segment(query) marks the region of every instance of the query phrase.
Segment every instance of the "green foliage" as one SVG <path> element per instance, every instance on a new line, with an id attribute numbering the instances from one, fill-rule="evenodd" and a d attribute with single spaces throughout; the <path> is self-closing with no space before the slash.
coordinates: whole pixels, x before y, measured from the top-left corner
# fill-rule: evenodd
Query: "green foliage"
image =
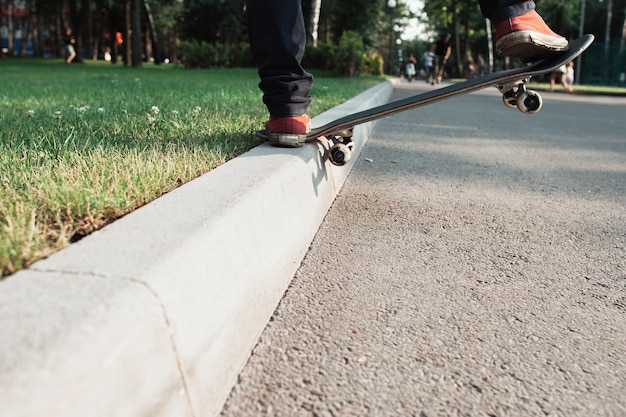
<path id="1" fill-rule="evenodd" d="M 378 35 L 381 31 L 384 23 L 381 19 L 386 5 L 386 0 L 371 0 L 365 1 L 343 0 L 334 0 L 323 4 L 321 11 L 321 20 L 329 22 L 332 33 L 331 38 L 333 42 L 338 42 L 346 31 L 358 33 L 368 47 L 375 46 L 378 42 Z"/>
<path id="2" fill-rule="evenodd" d="M 213 66 L 217 66 L 217 54 L 214 46 L 205 42 L 188 42 L 182 41 L 179 46 L 180 56 L 180 60 L 186 68 L 200 68 L 205 69 Z"/>
<path id="3" fill-rule="evenodd" d="M 427 24 L 429 30 L 438 33 L 445 31 L 451 33 L 453 41 L 451 58 L 446 69 L 455 71 L 449 75 L 459 76 L 461 64 L 468 55 L 475 57 L 480 54 L 487 58 L 489 46 L 487 40 L 485 19 L 479 11 L 478 3 L 474 1 L 460 2 L 451 2 L 447 0 L 424 0 L 424 13 L 423 22 Z M 581 0 L 541 0 L 537 2 L 537 11 L 554 31 L 570 39 L 578 37 L 580 28 L 581 6 Z M 606 19 L 608 3 L 604 1 L 586 1 L 586 9 L 584 25 L 584 32 L 594 34 L 596 38 L 595 47 L 603 42 L 607 25 Z M 610 36 L 614 41 L 622 38 L 623 25 L 626 18 L 626 0 L 613 0 L 613 15 L 610 25 Z M 613 65 L 617 68 L 612 68 L 613 78 L 624 70 L 620 68 L 620 62 L 613 64 L 605 57 L 603 64 L 605 68 Z M 501 68 L 506 64 L 503 59 L 496 58 L 496 69 Z"/>
<path id="4" fill-rule="evenodd" d="M 199 68 L 203 69 L 214 68 L 222 68 L 226 67 L 230 68 L 241 67 L 254 67 L 255 64 L 248 44 L 238 44 L 231 46 L 221 44 L 215 45 L 205 42 L 196 42 L 194 41 L 188 42 L 182 41 L 179 46 L 181 57 L 181 61 L 186 68 Z"/>
<path id="5" fill-rule="evenodd" d="M 315 47 L 311 46 L 307 46 L 302 62 L 303 68 L 325 70 L 334 70 L 336 61 L 336 45 L 325 43 L 320 43 Z"/>
<path id="6" fill-rule="evenodd" d="M 363 73 L 370 75 L 379 76 L 383 75 L 383 71 L 384 61 L 381 55 L 377 53 L 371 53 L 369 54 L 365 54 L 363 62 Z"/>
<path id="7" fill-rule="evenodd" d="M 223 46 L 225 61 L 225 66 L 230 67 L 257 67 L 249 45 L 247 42 L 245 42 L 230 46 Z"/>
<path id="8" fill-rule="evenodd" d="M 365 48 L 361 37 L 358 33 L 350 31 L 345 31 L 342 36 L 337 47 L 336 60 L 336 70 L 342 75 L 350 77 L 358 76 L 361 73 L 363 65 Z"/>
<path id="9" fill-rule="evenodd" d="M 224 44 L 229 45 L 238 44 L 244 41 L 247 37 L 247 33 L 246 18 L 244 10 L 244 1 L 202 0 L 184 0 L 184 7 L 180 18 L 179 27 L 179 33 L 182 39 L 189 40 L 203 41 L 213 44 Z"/>
<path id="10" fill-rule="evenodd" d="M 365 48 L 359 35 L 354 32 L 347 31 L 343 35 L 339 44 L 335 45 L 326 43 L 322 43 L 315 47 L 310 46 L 306 49 L 302 64 L 304 68 L 311 69 L 336 71 L 345 76 L 353 77 L 360 74 L 379 76 L 383 74 L 384 60 L 381 55 L 376 52 L 365 53 Z"/>

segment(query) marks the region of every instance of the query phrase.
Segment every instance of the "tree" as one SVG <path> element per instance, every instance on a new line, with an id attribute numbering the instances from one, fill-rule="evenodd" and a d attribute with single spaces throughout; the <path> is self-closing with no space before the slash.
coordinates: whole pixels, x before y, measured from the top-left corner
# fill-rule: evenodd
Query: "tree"
<path id="1" fill-rule="evenodd" d="M 144 7 L 147 18 L 147 28 L 148 36 L 146 36 L 146 56 L 153 56 L 156 64 L 160 64 L 160 58 L 158 36 L 157 30 L 154 17 L 151 10 L 148 0 L 143 0 L 142 2 Z"/>
<path id="2" fill-rule="evenodd" d="M 13 55 L 14 47 L 14 5 L 13 0 L 3 0 L 0 4 L 0 14 L 5 22 L 6 27 L 7 31 L 7 46 L 6 50 L 8 55 L 11 56 Z"/>
<path id="3" fill-rule="evenodd" d="M 177 62 L 178 57 L 177 46 L 177 27 L 184 10 L 184 5 L 181 1 L 175 0 L 157 0 L 156 6 L 153 10 L 155 41 L 159 46 L 153 52 L 155 57 L 155 61 L 168 58 L 171 62 Z M 153 2 L 156 0 L 150 0 Z"/>
<path id="4" fill-rule="evenodd" d="M 247 27 L 243 1 L 199 0 L 184 0 L 184 7 L 179 21 L 178 30 L 182 39 L 208 42 L 214 45 L 219 44 L 234 45 L 247 40 Z"/>
<path id="5" fill-rule="evenodd" d="M 326 40 L 336 44 L 346 30 L 359 34 L 363 40 L 364 44 L 367 48 L 377 45 L 379 40 L 379 35 L 383 30 L 385 23 L 383 19 L 385 14 L 386 0 L 373 0 L 358 2 L 351 0 L 326 0 L 320 14 L 320 20 L 325 21 L 326 36 Z"/>
<path id="6" fill-rule="evenodd" d="M 131 21 L 130 26 L 131 31 L 130 36 L 131 43 L 130 48 L 131 54 L 130 61 L 126 61 L 131 63 L 132 67 L 141 67 L 143 61 L 142 56 L 141 39 L 142 31 L 141 20 L 142 0 L 131 0 L 131 8 L 130 17 Z"/>
<path id="7" fill-rule="evenodd" d="M 453 76 L 460 76 L 463 72 L 463 63 L 466 57 L 478 54 L 488 55 L 488 48 L 487 35 L 485 29 L 485 23 L 476 1 L 470 1 L 428 0 L 424 0 L 424 11 L 427 16 L 425 21 L 432 32 L 439 33 L 451 33 L 453 41 L 453 53 L 450 67 L 453 71 Z"/>
<path id="8" fill-rule="evenodd" d="M 318 34 L 320 16 L 321 10 L 322 0 L 312 0 L 310 10 L 310 16 L 308 29 L 309 39 L 314 47 L 317 46 Z"/>

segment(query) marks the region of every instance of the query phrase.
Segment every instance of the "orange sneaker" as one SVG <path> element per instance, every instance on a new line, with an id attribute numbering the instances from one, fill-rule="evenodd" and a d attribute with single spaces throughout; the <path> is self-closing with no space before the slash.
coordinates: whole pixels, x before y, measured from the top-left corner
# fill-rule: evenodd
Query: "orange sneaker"
<path id="1" fill-rule="evenodd" d="M 310 117 L 306 114 L 301 116 L 287 117 L 271 117 L 265 124 L 267 134 L 272 145 L 283 147 L 301 147 L 305 141 L 306 135 L 310 130 Z"/>
<path id="2" fill-rule="evenodd" d="M 496 25 L 496 47 L 498 54 L 511 57 L 517 57 L 526 62 L 536 61 L 547 57 L 556 52 L 566 51 L 568 48 L 568 40 L 552 31 L 541 17 L 536 11 L 533 10 L 525 14 L 508 19 Z"/>

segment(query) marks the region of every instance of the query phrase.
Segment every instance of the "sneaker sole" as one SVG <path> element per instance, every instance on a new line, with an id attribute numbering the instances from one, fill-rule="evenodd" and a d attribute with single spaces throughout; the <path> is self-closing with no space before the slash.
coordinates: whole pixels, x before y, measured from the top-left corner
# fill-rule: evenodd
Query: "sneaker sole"
<path id="1" fill-rule="evenodd" d="M 532 31 L 519 31 L 508 34 L 504 36 L 496 42 L 496 49 L 498 54 L 511 57 L 517 57 L 526 62 L 536 61 L 545 58 L 552 53 L 557 52 L 568 51 L 568 42 L 563 38 L 556 38 L 550 35 L 544 35 L 540 33 Z"/>
<path id="2" fill-rule="evenodd" d="M 307 137 L 306 134 L 293 134 L 271 133 L 266 133 L 268 140 L 272 146 L 290 148 L 295 148 L 302 147 L 305 142 Z"/>

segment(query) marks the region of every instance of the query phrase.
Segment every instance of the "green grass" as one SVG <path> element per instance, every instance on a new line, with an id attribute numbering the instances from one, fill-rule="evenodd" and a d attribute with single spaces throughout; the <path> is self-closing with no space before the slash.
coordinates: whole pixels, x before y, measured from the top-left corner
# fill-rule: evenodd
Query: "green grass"
<path id="1" fill-rule="evenodd" d="M 626 96 L 626 87 L 618 86 L 585 85 L 575 84 L 573 86 L 575 94 L 591 94 L 617 96 Z M 532 89 L 540 91 L 549 91 L 550 87 L 549 82 L 533 80 L 527 85 Z M 564 88 L 560 83 L 556 83 L 555 90 L 557 92 L 563 92 Z M 461 78 L 447 79 L 447 81 L 454 82 L 462 82 L 467 80 Z"/>
<path id="2" fill-rule="evenodd" d="M 590 94 L 618 96 L 626 96 L 626 87 L 612 86 L 583 85 L 582 85 L 574 84 L 573 87 L 575 94 Z M 532 88 L 541 91 L 549 91 L 550 87 L 549 83 L 543 82 L 531 82 Z M 564 92 L 564 88 L 560 83 L 556 83 L 554 92 Z"/>
<path id="3" fill-rule="evenodd" d="M 70 243 L 255 146 L 254 132 L 262 126 L 268 115 L 261 99 L 256 71 L 251 69 L 187 70 L 173 66 L 147 66 L 142 69 L 133 69 L 102 62 L 91 62 L 67 66 L 59 60 L 9 59 L 0 61 L 1 84 L 0 93 L 0 276 L 6 276 L 66 246 Z M 317 73 L 310 114 L 315 115 L 344 101 L 383 80 L 375 77 L 348 79 Z"/>

